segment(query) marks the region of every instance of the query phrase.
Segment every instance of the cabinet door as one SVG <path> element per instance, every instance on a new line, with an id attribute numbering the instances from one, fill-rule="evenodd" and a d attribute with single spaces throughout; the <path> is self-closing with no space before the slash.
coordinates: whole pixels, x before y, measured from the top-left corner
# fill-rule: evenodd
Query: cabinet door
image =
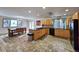
<path id="1" fill-rule="evenodd" d="M 50 19 L 47 20 L 47 24 L 49 27 L 52 23 L 52 20 Z"/>
<path id="2" fill-rule="evenodd" d="M 35 41 L 38 37 L 36 34 L 38 33 L 34 32 L 34 39 Z"/>
<path id="3" fill-rule="evenodd" d="M 49 31 L 49 29 L 46 29 L 45 32 L 47 35 Z"/>

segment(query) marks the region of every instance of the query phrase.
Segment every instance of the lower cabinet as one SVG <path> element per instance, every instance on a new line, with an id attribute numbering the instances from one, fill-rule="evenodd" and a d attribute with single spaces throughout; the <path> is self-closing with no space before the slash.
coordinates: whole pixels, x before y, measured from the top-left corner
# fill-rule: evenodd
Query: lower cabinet
<path id="1" fill-rule="evenodd" d="M 65 30 L 61 29 L 55 29 L 55 36 L 57 36 L 63 38 L 70 39 L 70 30 L 68 29 Z"/>
<path id="2" fill-rule="evenodd" d="M 33 39 L 36 40 L 37 40 L 43 36 L 48 34 L 49 30 L 47 29 L 37 29 L 39 30 L 34 30 L 33 33 L 34 34 Z"/>

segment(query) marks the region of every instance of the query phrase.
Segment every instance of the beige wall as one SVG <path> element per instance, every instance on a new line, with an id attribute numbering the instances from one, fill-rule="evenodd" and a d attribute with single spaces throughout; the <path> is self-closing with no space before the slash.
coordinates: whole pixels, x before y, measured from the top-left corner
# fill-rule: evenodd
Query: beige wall
<path id="1" fill-rule="evenodd" d="M 4 17 L 0 16 L 0 29 L 2 26 L 2 22 L 3 18 Z"/>
<path id="2" fill-rule="evenodd" d="M 0 35 L 7 34 L 8 32 L 7 28 L 3 28 L 2 26 L 3 18 L 4 17 L 0 16 Z"/>

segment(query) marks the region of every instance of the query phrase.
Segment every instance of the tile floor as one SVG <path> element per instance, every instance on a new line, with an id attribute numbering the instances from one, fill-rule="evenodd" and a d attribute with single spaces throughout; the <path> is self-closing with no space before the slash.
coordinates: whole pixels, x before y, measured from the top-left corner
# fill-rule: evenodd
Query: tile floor
<path id="1" fill-rule="evenodd" d="M 55 37 L 54 37 L 50 35 L 44 37 L 40 40 L 34 41 L 28 41 L 28 36 L 25 34 L 20 36 L 14 37 L 10 37 L 10 38 L 6 36 L 4 37 L 0 37 L 0 51 L 3 52 L 74 52 L 74 50 L 71 45 L 69 41 L 69 40 L 59 38 Z"/>

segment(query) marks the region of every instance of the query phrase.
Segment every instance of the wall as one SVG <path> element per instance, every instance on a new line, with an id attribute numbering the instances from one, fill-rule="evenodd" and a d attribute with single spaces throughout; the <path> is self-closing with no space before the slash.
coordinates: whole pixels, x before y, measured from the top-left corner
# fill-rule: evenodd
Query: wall
<path id="1" fill-rule="evenodd" d="M 26 20 L 28 19 L 23 19 L 22 22 L 22 26 L 19 27 L 24 27 L 29 28 L 29 21 Z"/>
<path id="2" fill-rule="evenodd" d="M 3 28 L 2 25 L 3 20 L 3 16 L 0 16 L 0 35 L 7 34 L 8 32 L 8 28 Z M 21 19 L 22 23 L 22 25 L 18 27 L 24 27 L 29 28 L 29 21 L 26 20 L 28 19 Z"/>
<path id="3" fill-rule="evenodd" d="M 2 26 L 2 21 L 3 17 L 1 15 L 0 17 L 0 29 Z"/>
<path id="4" fill-rule="evenodd" d="M 0 16 L 0 35 L 7 34 L 8 33 L 7 28 L 3 28 L 2 26 L 3 18 L 4 17 Z"/>

